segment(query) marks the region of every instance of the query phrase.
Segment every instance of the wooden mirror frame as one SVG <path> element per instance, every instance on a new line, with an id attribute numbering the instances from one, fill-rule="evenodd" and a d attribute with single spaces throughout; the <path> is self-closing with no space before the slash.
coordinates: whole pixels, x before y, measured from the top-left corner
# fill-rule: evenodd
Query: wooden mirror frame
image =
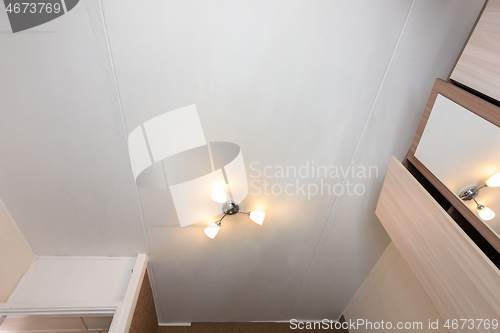
<path id="1" fill-rule="evenodd" d="M 431 93 L 413 141 L 411 146 L 407 154 L 406 159 L 420 171 L 432 184 L 451 204 L 459 213 L 463 215 L 480 234 L 500 253 L 500 237 L 493 231 L 460 199 L 414 156 L 428 120 L 438 94 L 440 94 L 500 128 L 500 108 L 450 83 L 445 82 L 440 79 L 436 79 Z"/>

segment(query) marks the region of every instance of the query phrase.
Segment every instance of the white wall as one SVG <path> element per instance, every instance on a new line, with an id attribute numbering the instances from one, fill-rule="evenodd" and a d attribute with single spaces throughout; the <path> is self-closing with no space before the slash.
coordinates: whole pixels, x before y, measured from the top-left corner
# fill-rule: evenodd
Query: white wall
<path id="1" fill-rule="evenodd" d="M 11 291 L 26 271 L 34 258 L 34 254 L 28 246 L 19 232 L 14 222 L 1 201 L 0 202 L 0 303 L 5 302 Z"/>
<path id="2" fill-rule="evenodd" d="M 440 0 L 436 1 L 416 0 L 411 3 L 404 26 L 400 31 L 399 39 L 373 102 L 370 113 L 366 119 L 365 127 L 352 158 L 352 164 L 377 166 L 380 173 L 379 178 L 366 178 L 361 182 L 367 189 L 365 196 L 340 196 L 336 202 L 323 233 L 300 295 L 294 315 L 300 318 L 328 318 L 328 316 L 339 317 L 390 241 L 374 213 L 382 185 L 383 179 L 392 155 L 402 160 L 408 151 L 416 131 L 436 77 L 446 80 L 484 4 L 483 0 L 472 1 L 466 0 Z"/>
<path id="3" fill-rule="evenodd" d="M 0 9 L 0 59 L 0 99 L 2 103 L 0 129 L 0 196 L 35 255 L 99 256 L 130 256 L 148 252 L 137 191 L 132 177 L 125 130 L 123 126 L 106 47 L 98 43 L 106 37 L 99 26 L 92 27 L 89 12 L 99 7 L 99 1 L 91 1 L 92 6 L 80 1 L 74 9 L 59 18 L 25 32 L 11 34 L 6 11 Z"/>
<path id="4" fill-rule="evenodd" d="M 29 270 L 21 280 L 9 299 L 8 303 L 42 303 L 73 302 L 107 302 L 122 301 L 135 263 L 135 258 L 119 257 L 67 257 L 39 257 L 31 266 Z"/>
<path id="5" fill-rule="evenodd" d="M 432 332 L 449 332 L 442 326 L 444 322 L 414 274 L 393 243 L 391 243 L 371 272 L 345 311 L 344 316 L 347 321 L 362 319 L 372 323 L 384 321 L 395 325 L 399 322 L 421 322 L 425 332 L 430 319 L 433 323 L 439 319 L 439 328 Z M 355 332 L 378 332 L 382 330 L 364 326 L 359 328 Z"/>

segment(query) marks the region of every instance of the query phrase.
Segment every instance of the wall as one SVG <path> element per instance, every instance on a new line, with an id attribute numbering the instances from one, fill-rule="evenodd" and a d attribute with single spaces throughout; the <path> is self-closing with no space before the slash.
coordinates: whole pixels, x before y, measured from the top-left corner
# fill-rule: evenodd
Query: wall
<path id="1" fill-rule="evenodd" d="M 138 333 L 149 332 L 154 333 L 158 328 L 158 321 L 151 287 L 148 273 L 146 270 L 142 283 L 141 288 L 133 316 L 129 333 Z"/>
<path id="2" fill-rule="evenodd" d="M 109 302 L 122 301 L 129 282 L 132 270 L 136 259 L 127 257 L 72 257 L 57 256 L 53 257 L 40 257 L 31 265 L 30 269 L 20 282 L 10 298 L 8 303 L 35 303 L 82 302 Z"/>
<path id="3" fill-rule="evenodd" d="M 0 303 L 5 302 L 7 299 L 11 291 L 21 277 L 23 275 L 34 258 L 34 254 L 28 246 L 19 232 L 14 222 L 1 201 L 0 202 L 0 286 Z"/>
<path id="4" fill-rule="evenodd" d="M 444 322 L 414 274 L 393 243 L 391 243 L 371 272 L 345 311 L 344 315 L 347 322 L 362 319 L 372 322 L 391 322 L 394 326 L 398 322 L 421 322 L 424 328 L 428 327 L 429 319 L 432 323 L 439 319 L 439 328 L 432 332 L 449 332 L 442 326 Z M 365 327 L 360 328 L 355 332 L 380 332 L 381 330 L 370 329 Z"/>
<path id="5" fill-rule="evenodd" d="M 379 177 L 361 179 L 347 175 L 346 181 L 363 184 L 368 192 L 363 196 L 340 196 L 335 203 L 324 230 L 299 296 L 293 318 L 338 318 L 389 243 L 389 238 L 383 238 L 384 231 L 373 212 L 377 203 L 385 173 L 391 156 L 396 156 L 401 160 L 405 155 L 412 142 L 434 82 L 436 78 L 446 79 L 464 44 L 485 1 L 458 1 L 440 0 L 438 1 L 413 1 L 398 41 L 374 99 L 361 136 L 352 157 L 352 164 L 357 165 L 378 167 Z"/>

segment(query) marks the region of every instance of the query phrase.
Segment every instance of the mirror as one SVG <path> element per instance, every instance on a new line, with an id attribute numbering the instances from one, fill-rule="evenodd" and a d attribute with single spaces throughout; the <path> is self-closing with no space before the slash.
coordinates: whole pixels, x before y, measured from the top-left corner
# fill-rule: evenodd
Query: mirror
<path id="1" fill-rule="evenodd" d="M 500 128 L 477 114 L 437 92 L 436 97 L 414 155 L 430 172 L 454 194 L 458 197 L 466 188 L 483 186 L 488 178 L 500 172 Z M 476 204 L 473 200 L 461 201 L 489 228 L 498 236 L 500 232 L 500 187 L 487 187 L 480 190 L 476 198 L 477 202 L 491 209 L 496 214 L 493 219 L 485 221 L 478 215 Z"/>

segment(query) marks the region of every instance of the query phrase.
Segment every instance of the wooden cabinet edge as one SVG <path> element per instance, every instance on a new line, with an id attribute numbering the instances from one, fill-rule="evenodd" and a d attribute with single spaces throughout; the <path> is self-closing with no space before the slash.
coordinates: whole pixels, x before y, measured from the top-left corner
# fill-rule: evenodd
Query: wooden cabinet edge
<path id="1" fill-rule="evenodd" d="M 407 261 L 434 304 L 444 319 L 471 319 L 488 317 L 495 319 L 500 319 L 500 272 L 493 264 L 458 226 L 397 159 L 392 157 L 377 207 L 376 213 L 403 257 Z M 471 332 L 481 332 L 484 330 L 464 330 Z"/>

